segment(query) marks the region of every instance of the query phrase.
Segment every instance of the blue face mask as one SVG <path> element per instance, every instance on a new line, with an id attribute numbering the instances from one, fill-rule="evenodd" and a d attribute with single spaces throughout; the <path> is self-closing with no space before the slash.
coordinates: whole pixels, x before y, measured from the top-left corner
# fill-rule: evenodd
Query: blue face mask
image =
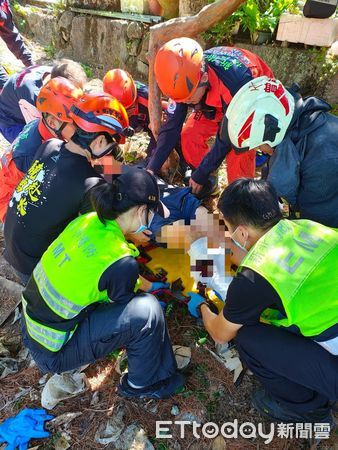
<path id="1" fill-rule="evenodd" d="M 245 247 L 245 246 L 247 242 L 247 239 L 244 244 L 245 245 L 241 245 L 238 241 L 233 238 L 234 234 L 237 232 L 238 228 L 239 227 L 237 227 L 234 232 L 230 235 L 230 238 L 235 245 L 241 250 L 246 253 L 248 253 L 248 251 Z"/>
<path id="2" fill-rule="evenodd" d="M 149 220 L 149 222 L 147 226 L 142 224 L 142 220 L 139 213 L 138 215 L 140 223 L 140 225 L 138 229 L 134 232 L 130 234 L 136 234 L 148 230 L 150 226 L 154 216 L 154 214 L 151 210 L 150 212 L 151 216 Z"/>

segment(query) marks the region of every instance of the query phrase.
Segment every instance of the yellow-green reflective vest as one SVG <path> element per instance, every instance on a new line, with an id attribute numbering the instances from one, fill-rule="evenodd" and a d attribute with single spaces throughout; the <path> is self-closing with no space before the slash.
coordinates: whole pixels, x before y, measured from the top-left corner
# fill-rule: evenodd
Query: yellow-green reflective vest
<path id="1" fill-rule="evenodd" d="M 107 221 L 105 225 L 100 222 L 96 213 L 90 213 L 79 217 L 69 224 L 56 240 L 49 246 L 34 270 L 33 275 L 40 294 L 48 307 L 57 315 L 66 320 L 75 318 L 84 308 L 93 303 L 109 301 L 107 291 L 99 291 L 98 286 L 100 278 L 104 272 L 110 265 L 124 257 L 129 256 L 137 257 L 139 253 L 135 246 L 127 242 L 119 226 L 116 221 Z M 68 332 L 57 330 L 44 325 L 32 319 L 26 312 L 27 301 L 23 301 L 23 307 L 27 331 L 32 338 L 51 351 L 58 351 L 70 338 L 75 330 Z M 137 290 L 139 283 L 138 281 L 134 289 Z"/>
<path id="2" fill-rule="evenodd" d="M 263 276 L 273 287 L 281 298 L 286 314 L 286 318 L 282 318 L 278 311 L 270 309 L 265 310 L 261 317 L 263 321 L 274 325 L 287 327 L 294 325 L 298 327 L 302 335 L 308 337 L 314 337 L 338 323 L 338 294 L 337 271 L 338 249 L 338 233 L 330 228 L 308 220 L 282 220 L 266 233 L 250 250 L 240 265 L 239 270 L 244 267 L 249 268 Z"/>

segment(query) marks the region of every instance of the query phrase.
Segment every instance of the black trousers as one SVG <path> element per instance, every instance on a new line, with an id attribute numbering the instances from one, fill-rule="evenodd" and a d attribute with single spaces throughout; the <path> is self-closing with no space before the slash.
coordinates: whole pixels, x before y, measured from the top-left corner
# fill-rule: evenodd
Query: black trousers
<path id="1" fill-rule="evenodd" d="M 149 294 L 139 294 L 126 304 L 110 303 L 100 304 L 79 325 L 73 336 L 60 351 L 53 353 L 41 347 L 27 335 L 24 319 L 22 329 L 24 343 L 29 349 L 38 367 L 44 372 L 58 373 L 74 369 L 102 358 L 114 350 L 125 347 L 128 355 L 128 379 L 137 386 L 147 386 L 169 377 L 174 374 L 177 368 L 163 312 L 157 299 Z"/>
<path id="2" fill-rule="evenodd" d="M 283 404 L 293 411 L 302 414 L 328 405 L 328 401 L 336 401 L 338 397 L 338 356 L 333 355 L 308 338 L 296 335 L 277 327 L 263 324 L 259 324 L 251 326 L 244 326 L 240 329 L 236 338 L 237 347 L 242 359 L 267 391 Z"/>

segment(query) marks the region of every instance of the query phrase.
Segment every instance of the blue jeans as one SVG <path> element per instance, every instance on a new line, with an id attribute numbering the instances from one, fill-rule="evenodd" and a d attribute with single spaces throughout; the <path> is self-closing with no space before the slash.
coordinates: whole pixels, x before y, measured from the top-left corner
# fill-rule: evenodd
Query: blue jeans
<path id="1" fill-rule="evenodd" d="M 47 350 L 39 345 L 27 335 L 24 320 L 22 328 L 24 344 L 28 347 L 38 367 L 44 372 L 58 373 L 75 369 L 104 357 L 111 352 L 122 347 L 126 348 L 128 359 L 128 380 L 138 386 L 148 386 L 167 378 L 175 373 L 177 367 L 162 309 L 157 299 L 150 294 L 139 294 L 126 304 L 112 303 L 99 304 L 79 325 L 73 336 L 60 351 L 54 353 Z"/>

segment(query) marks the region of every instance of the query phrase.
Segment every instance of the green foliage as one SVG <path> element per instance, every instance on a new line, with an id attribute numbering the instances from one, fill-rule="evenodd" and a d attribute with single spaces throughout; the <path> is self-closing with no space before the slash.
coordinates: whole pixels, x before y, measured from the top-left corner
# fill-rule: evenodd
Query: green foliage
<path id="1" fill-rule="evenodd" d="M 332 79 L 338 72 L 338 57 L 327 51 L 327 48 L 323 48 L 319 49 L 316 48 L 309 50 L 313 55 L 314 60 L 321 65 L 321 69 L 319 81 L 324 82 L 327 80 Z"/>
<path id="2" fill-rule="evenodd" d="M 228 42 L 232 42 L 235 26 L 239 23 L 244 31 L 249 31 L 251 36 L 258 31 L 268 31 L 273 33 L 277 26 L 280 17 L 284 12 L 289 11 L 295 12 L 299 11 L 298 6 L 298 0 L 248 0 L 226 20 L 219 23 L 209 30 L 204 33 L 204 38 L 208 41 L 215 45 L 219 45 Z M 209 3 L 213 3 L 214 0 L 209 0 Z"/>
<path id="3" fill-rule="evenodd" d="M 332 104 L 332 110 L 330 112 L 335 115 L 338 116 L 338 104 Z"/>
<path id="4" fill-rule="evenodd" d="M 14 1 L 12 4 L 12 8 L 14 12 L 15 12 L 19 15 L 23 17 L 25 17 L 27 15 L 27 11 L 25 7 L 24 7 L 20 4 L 18 2 Z"/>
<path id="5" fill-rule="evenodd" d="M 55 56 L 56 50 L 53 42 L 51 42 L 51 43 L 44 47 L 44 51 L 49 59 L 53 59 Z"/>
<path id="6" fill-rule="evenodd" d="M 48 4 L 48 8 L 55 16 L 59 16 L 60 15 L 66 10 L 67 6 L 67 0 L 57 0 L 56 2 L 52 2 L 49 6 Z"/>
<path id="7" fill-rule="evenodd" d="M 156 450 L 170 450 L 170 448 L 166 443 L 158 441 L 157 439 L 151 439 L 152 442 Z"/>
<path id="8" fill-rule="evenodd" d="M 93 72 L 92 68 L 88 65 L 84 63 L 81 63 L 81 65 L 83 69 L 84 70 L 87 77 L 89 79 L 93 78 L 94 73 Z"/>

